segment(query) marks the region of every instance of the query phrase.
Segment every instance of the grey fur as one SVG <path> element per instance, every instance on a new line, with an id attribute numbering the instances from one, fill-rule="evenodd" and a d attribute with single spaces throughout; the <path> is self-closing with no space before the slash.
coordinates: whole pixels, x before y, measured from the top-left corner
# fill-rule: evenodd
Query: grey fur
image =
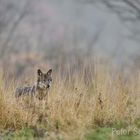
<path id="1" fill-rule="evenodd" d="M 36 84 L 32 86 L 30 86 L 18 87 L 15 92 L 15 97 L 25 96 L 29 96 L 33 97 L 34 96 L 38 98 L 38 99 L 42 99 L 47 96 L 49 88 L 50 88 L 52 80 L 52 75 L 51 77 L 52 71 L 52 69 L 49 70 L 46 74 L 44 73 L 39 69 L 37 72 L 38 77 L 37 80 Z"/>

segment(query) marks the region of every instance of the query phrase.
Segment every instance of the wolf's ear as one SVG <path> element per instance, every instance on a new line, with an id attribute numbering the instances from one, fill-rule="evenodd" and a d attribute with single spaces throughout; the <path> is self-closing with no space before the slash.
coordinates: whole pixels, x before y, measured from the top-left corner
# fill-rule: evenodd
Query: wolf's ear
<path id="1" fill-rule="evenodd" d="M 48 73 L 47 71 L 47 76 L 51 76 L 52 72 L 52 69 L 49 69 Z"/>
<path id="2" fill-rule="evenodd" d="M 41 76 L 43 74 L 41 70 L 39 68 L 37 71 L 38 76 Z"/>

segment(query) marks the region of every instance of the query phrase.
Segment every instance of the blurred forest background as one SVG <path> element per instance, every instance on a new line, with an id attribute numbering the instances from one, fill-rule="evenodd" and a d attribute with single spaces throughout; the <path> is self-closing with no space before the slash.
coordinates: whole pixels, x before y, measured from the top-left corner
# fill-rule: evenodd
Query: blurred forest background
<path id="1" fill-rule="evenodd" d="M 133 69 L 140 68 L 140 25 L 140 0 L 69 0 L 4 0 L 0 0 L 0 66 L 5 72 L 9 73 L 10 77 L 17 75 L 17 77 L 27 72 L 31 72 L 36 66 L 45 65 L 54 69 L 58 69 L 60 66 L 65 67 L 65 65 L 69 64 L 74 68 L 78 66 L 85 60 L 89 58 L 95 58 L 97 54 L 108 58 L 118 65 L 123 70 L 129 73 Z"/>

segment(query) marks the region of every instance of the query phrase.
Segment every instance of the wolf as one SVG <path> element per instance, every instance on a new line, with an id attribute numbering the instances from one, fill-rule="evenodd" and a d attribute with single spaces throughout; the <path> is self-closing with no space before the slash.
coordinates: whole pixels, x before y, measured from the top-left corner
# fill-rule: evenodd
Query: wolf
<path id="1" fill-rule="evenodd" d="M 39 99 L 40 100 L 44 99 L 48 94 L 48 92 L 50 88 L 52 81 L 52 69 L 48 69 L 50 70 L 46 73 L 43 73 L 39 68 L 37 71 L 37 80 L 35 84 L 31 86 L 18 87 L 15 92 L 15 97 L 17 98 L 21 96 L 26 96 L 35 97 Z"/>

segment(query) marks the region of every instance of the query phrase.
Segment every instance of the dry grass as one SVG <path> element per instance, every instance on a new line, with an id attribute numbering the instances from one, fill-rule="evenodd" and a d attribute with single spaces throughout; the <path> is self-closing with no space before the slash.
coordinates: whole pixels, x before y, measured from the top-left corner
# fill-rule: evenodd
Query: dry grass
<path id="1" fill-rule="evenodd" d="M 104 64 L 100 62 L 95 63 L 94 66 L 86 62 L 79 71 L 74 71 L 70 69 L 66 71 L 60 71 L 65 75 L 60 76 L 59 72 L 55 72 L 53 79 L 54 79 L 52 87 L 49 94 L 48 102 L 35 100 L 33 101 L 29 99 L 25 101 L 25 99 L 18 99 L 18 102 L 13 96 L 14 87 L 12 83 L 7 89 L 4 78 L 1 75 L 0 82 L 0 129 L 2 132 L 7 129 L 18 130 L 22 128 L 25 125 L 29 126 L 34 129 L 44 129 L 49 132 L 52 132 L 57 134 L 61 133 L 66 139 L 75 139 L 81 137 L 83 132 L 94 128 L 98 126 L 112 126 L 116 124 L 122 123 L 130 125 L 140 116 L 139 102 L 140 90 L 140 73 L 135 71 L 135 75 L 129 78 L 127 82 L 124 81 L 123 76 L 117 71 L 113 71 L 113 68 L 110 69 L 106 63 Z"/>

